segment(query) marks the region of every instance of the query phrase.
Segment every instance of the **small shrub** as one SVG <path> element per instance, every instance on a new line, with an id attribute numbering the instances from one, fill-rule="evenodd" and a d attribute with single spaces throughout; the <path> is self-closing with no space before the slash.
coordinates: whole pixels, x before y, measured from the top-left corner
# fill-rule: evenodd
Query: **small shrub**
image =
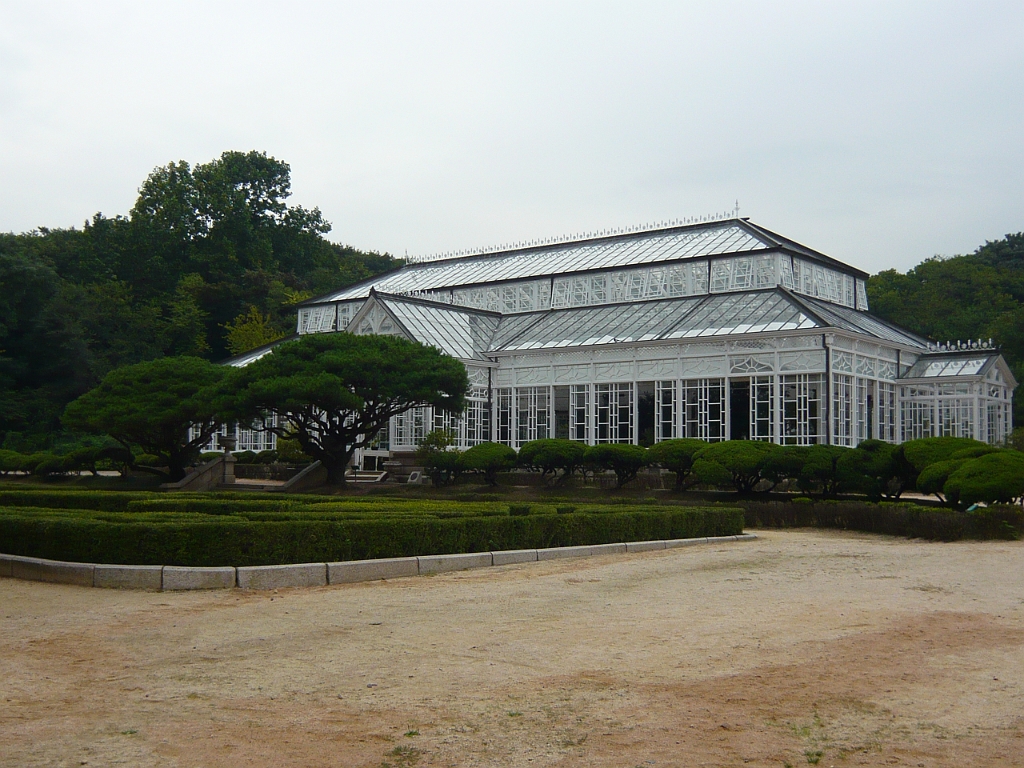
<path id="1" fill-rule="evenodd" d="M 949 474 L 942 489 L 952 503 L 965 506 L 980 502 L 988 504 L 996 503 L 1009 504 L 1017 501 L 1024 497 L 1024 454 L 1011 450 L 985 453 L 977 458 L 962 461 Z"/>
<path id="2" fill-rule="evenodd" d="M 463 453 L 461 460 L 464 470 L 480 472 L 484 475 L 485 482 L 492 486 L 498 486 L 497 477 L 498 473 L 512 468 L 516 461 L 516 452 L 508 446 L 498 443 L 488 442 L 472 446 Z"/>
<path id="3" fill-rule="evenodd" d="M 423 465 L 426 473 L 431 479 L 435 487 L 445 486 L 454 482 L 462 471 L 461 452 L 454 449 L 455 437 L 449 432 L 442 430 L 434 430 L 427 434 L 417 450 L 417 458 Z"/>
<path id="4" fill-rule="evenodd" d="M 530 514 L 531 510 L 531 505 L 527 504 L 511 504 L 509 507 L 509 514 L 513 516 L 526 516 Z"/>
<path id="5" fill-rule="evenodd" d="M 648 464 L 648 449 L 636 445 L 624 444 L 601 444 L 587 447 L 584 460 L 589 465 L 597 468 L 611 470 L 615 473 L 617 480 L 617 487 L 621 487 L 636 477 L 640 469 Z"/>
<path id="6" fill-rule="evenodd" d="M 277 448 L 278 460 L 283 463 L 291 465 L 304 465 L 312 463 L 312 458 L 303 452 L 297 439 L 291 439 L 279 438 L 277 441 Z"/>
<path id="7" fill-rule="evenodd" d="M 701 484 L 721 487 L 731 485 L 740 493 L 752 493 L 766 478 L 766 465 L 769 457 L 781 447 L 768 442 L 731 440 L 709 444 L 695 455 L 693 471 L 696 479 Z"/>
<path id="8" fill-rule="evenodd" d="M 572 505 L 560 505 L 556 507 L 556 513 L 561 514 L 570 514 L 576 511 L 576 506 Z"/>
<path id="9" fill-rule="evenodd" d="M 540 470 L 543 475 L 556 474 L 561 471 L 564 477 L 570 476 L 582 467 L 587 446 L 582 443 L 565 439 L 546 438 L 527 442 L 519 450 L 517 461 L 520 466 Z"/>
<path id="10" fill-rule="evenodd" d="M 694 480 L 690 478 L 695 455 L 709 444 L 704 441 L 694 438 L 680 438 L 662 441 L 648 448 L 648 458 L 651 464 L 659 465 L 663 468 L 674 473 L 676 478 L 675 489 L 680 491 L 693 484 Z"/>
<path id="11" fill-rule="evenodd" d="M 22 462 L 23 458 L 21 454 L 10 450 L 0 450 L 0 475 L 6 476 L 10 473 L 20 471 L 22 466 Z"/>
<path id="12" fill-rule="evenodd" d="M 923 438 L 905 442 L 901 446 L 903 453 L 910 464 L 919 472 L 931 464 L 953 458 L 953 454 L 966 449 L 987 447 L 984 443 L 968 438 L 950 437 L 939 437 Z"/>

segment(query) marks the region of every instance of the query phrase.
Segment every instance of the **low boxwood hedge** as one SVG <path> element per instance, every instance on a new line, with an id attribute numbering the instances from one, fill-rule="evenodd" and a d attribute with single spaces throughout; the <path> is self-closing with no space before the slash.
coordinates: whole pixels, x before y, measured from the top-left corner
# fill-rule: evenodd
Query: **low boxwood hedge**
<path id="1" fill-rule="evenodd" d="M 942 541 L 952 541 L 964 539 L 1017 539 L 1024 535 L 1024 512 L 1020 507 L 995 506 L 968 513 L 946 508 L 929 507 L 908 503 L 881 503 L 821 501 L 812 502 L 808 499 L 803 502 L 776 502 L 736 501 L 743 508 L 747 525 L 753 527 L 778 528 L 807 527 L 849 530 Z"/>
<path id="2" fill-rule="evenodd" d="M 503 510 L 491 509 L 489 514 L 445 512 L 376 513 L 355 515 L 336 510 L 312 509 L 265 511 L 253 510 L 235 514 L 206 514 L 194 511 L 141 510 L 121 512 L 24 507 L 0 507 L 0 551 L 13 554 L 83 562 L 204 566 L 223 565 L 263 565 L 597 544 L 654 539 L 684 538 L 740 534 L 743 528 L 743 511 L 733 508 L 664 507 L 612 508 L 561 513 L 540 509 L 523 516 L 511 516 L 505 504 Z"/>

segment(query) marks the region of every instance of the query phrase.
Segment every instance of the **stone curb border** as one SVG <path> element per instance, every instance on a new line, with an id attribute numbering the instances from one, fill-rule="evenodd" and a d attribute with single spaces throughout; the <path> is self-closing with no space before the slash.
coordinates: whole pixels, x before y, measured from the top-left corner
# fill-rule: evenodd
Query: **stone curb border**
<path id="1" fill-rule="evenodd" d="M 0 577 L 93 587 L 166 591 L 240 588 L 257 590 L 353 583 L 555 559 L 652 551 L 706 544 L 756 540 L 755 533 L 730 536 L 619 543 L 612 544 L 380 559 L 342 562 L 238 567 L 139 566 L 78 563 L 0 554 Z"/>

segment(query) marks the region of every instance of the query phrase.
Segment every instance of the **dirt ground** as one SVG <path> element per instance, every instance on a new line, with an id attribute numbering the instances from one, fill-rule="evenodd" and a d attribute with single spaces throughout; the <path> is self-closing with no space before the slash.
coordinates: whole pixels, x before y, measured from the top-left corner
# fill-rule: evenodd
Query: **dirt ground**
<path id="1" fill-rule="evenodd" d="M 392 766 L 625 766 L 1024 766 L 1024 542 L 938 544 L 842 533 L 761 531 L 759 541 L 569 561 L 554 561 L 384 582 L 272 593 L 147 593 L 107 591 L 0 579 L 0 766 Z"/>

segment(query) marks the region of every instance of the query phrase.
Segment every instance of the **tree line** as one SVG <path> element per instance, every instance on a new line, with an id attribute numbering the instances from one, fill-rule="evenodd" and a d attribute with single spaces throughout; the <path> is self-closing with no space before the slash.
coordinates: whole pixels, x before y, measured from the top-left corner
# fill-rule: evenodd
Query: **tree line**
<path id="1" fill-rule="evenodd" d="M 386 254 L 361 251 L 326 240 L 331 227 L 318 209 L 286 204 L 291 191 L 289 164 L 255 151 L 226 153 L 208 163 L 173 162 L 154 170 L 142 183 L 135 205 L 127 215 L 96 214 L 80 228 L 38 230 L 0 237 L 0 447 L 25 451 L 64 447 L 78 439 L 64 430 L 59 419 L 66 405 L 96 385 L 109 371 L 139 362 L 181 355 L 216 361 L 294 332 L 296 303 L 395 268 L 403 263 Z"/>

